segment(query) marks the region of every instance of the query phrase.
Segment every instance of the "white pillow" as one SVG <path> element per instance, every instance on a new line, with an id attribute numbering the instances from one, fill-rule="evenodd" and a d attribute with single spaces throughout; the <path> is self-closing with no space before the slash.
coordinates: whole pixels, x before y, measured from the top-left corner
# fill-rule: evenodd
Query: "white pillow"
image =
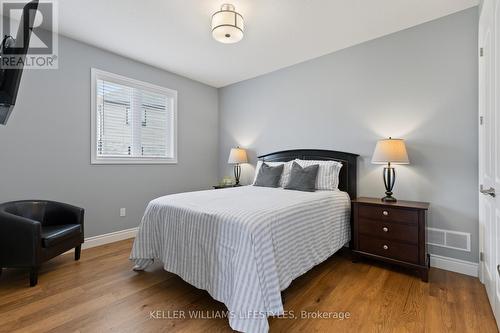
<path id="1" fill-rule="evenodd" d="M 303 160 L 298 159 L 294 160 L 302 167 L 305 167 L 313 165 L 319 165 L 315 188 L 318 190 L 334 190 L 338 189 L 339 181 L 339 175 L 342 163 L 336 161 L 326 160 L 328 161 L 320 160 Z"/>
<path id="2" fill-rule="evenodd" d="M 280 187 L 282 187 L 287 183 L 290 176 L 291 168 L 293 160 L 288 162 L 264 162 L 268 165 L 272 167 L 282 165 L 284 165 L 283 171 L 281 177 L 279 184 Z M 252 185 L 255 184 L 256 179 L 261 166 L 263 162 L 259 160 L 256 167 L 254 178 Z"/>

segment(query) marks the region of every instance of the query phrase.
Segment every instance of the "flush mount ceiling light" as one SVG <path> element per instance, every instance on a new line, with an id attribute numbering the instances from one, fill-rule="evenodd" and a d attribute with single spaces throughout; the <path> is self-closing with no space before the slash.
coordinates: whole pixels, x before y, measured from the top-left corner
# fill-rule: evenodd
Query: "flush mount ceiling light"
<path id="1" fill-rule="evenodd" d="M 212 35 L 214 39 L 222 43 L 229 44 L 239 42 L 243 38 L 244 26 L 244 21 L 242 15 L 236 12 L 234 5 L 230 4 L 222 4 L 220 11 L 215 12 L 212 17 Z"/>

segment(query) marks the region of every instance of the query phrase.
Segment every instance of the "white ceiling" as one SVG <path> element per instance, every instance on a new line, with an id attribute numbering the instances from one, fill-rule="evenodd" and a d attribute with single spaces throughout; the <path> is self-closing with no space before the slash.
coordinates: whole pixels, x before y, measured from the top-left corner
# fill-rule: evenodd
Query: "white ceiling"
<path id="1" fill-rule="evenodd" d="M 220 87 L 260 75 L 428 21 L 477 5 L 479 0 L 227 0 L 59 0 L 59 33 L 113 52 L 187 77 L 216 87 Z M 233 3 L 245 19 L 246 29 L 244 38 L 240 43 L 228 45 L 219 43 L 212 39 L 210 28 L 210 16 L 225 2 Z"/>

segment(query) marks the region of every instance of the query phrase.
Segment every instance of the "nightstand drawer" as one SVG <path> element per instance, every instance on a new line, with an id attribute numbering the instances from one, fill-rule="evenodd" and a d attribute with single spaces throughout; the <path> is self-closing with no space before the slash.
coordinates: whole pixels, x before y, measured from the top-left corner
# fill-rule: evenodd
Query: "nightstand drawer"
<path id="1" fill-rule="evenodd" d="M 407 242 L 415 244 L 418 244 L 418 229 L 417 225 L 401 224 L 382 221 L 377 221 L 364 218 L 360 218 L 358 224 L 359 232 L 366 235 L 391 240 Z"/>
<path id="2" fill-rule="evenodd" d="M 389 207 L 377 206 L 364 205 L 360 205 L 358 211 L 360 217 L 384 221 L 397 222 L 417 224 L 418 222 L 418 212 L 414 210 L 409 210 Z"/>
<path id="3" fill-rule="evenodd" d="M 385 239 L 376 238 L 363 235 L 359 235 L 359 249 L 364 252 L 402 261 L 413 263 L 418 263 L 418 246 L 398 242 Z"/>

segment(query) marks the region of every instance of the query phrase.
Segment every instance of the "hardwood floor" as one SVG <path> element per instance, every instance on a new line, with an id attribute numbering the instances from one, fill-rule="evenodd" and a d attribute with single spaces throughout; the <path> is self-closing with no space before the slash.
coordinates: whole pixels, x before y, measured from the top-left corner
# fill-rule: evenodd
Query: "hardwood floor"
<path id="1" fill-rule="evenodd" d="M 225 310 L 224 305 L 212 299 L 207 292 L 194 288 L 175 275 L 165 272 L 158 265 L 140 273 L 133 272 L 128 257 L 132 242 L 128 240 L 82 251 L 80 262 L 74 262 L 71 254 L 58 257 L 42 266 L 38 286 L 29 289 L 28 272 L 6 269 L 0 277 L 0 332 L 104 332 L 112 330 L 118 332 L 231 332 L 226 319 L 154 319 L 150 317 L 150 311 L 160 310 L 160 316 L 174 316 L 175 310 L 190 311 L 200 310 L 206 315 L 211 315 L 214 310 Z M 409 274 L 405 270 L 373 262 L 351 263 L 348 253 L 337 254 L 295 281 L 283 294 L 285 310 L 291 310 L 298 318 L 304 310 L 310 317 L 320 311 L 327 313 L 350 312 L 350 319 L 292 319 L 270 318 L 270 332 L 498 332 L 489 306 L 484 288 L 478 279 L 437 269 L 431 269 L 429 283 L 421 282 L 419 276 Z"/>

